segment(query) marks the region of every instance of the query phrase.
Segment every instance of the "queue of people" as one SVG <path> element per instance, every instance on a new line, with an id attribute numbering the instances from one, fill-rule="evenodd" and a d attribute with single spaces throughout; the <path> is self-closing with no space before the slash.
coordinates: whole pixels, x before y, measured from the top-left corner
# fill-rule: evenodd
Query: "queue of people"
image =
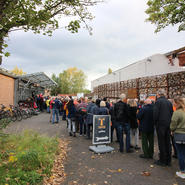
<path id="1" fill-rule="evenodd" d="M 153 163 L 157 165 L 162 166 L 171 166 L 172 148 L 173 145 L 174 154 L 173 157 L 178 158 L 179 162 L 180 171 L 176 173 L 180 178 L 185 178 L 185 99 L 175 99 L 172 104 L 165 96 L 165 91 L 162 89 L 157 92 L 156 100 L 155 102 L 148 98 L 146 100 L 138 102 L 138 99 L 127 99 L 126 94 L 121 94 L 119 100 L 110 102 L 106 98 L 100 99 L 96 99 L 80 98 L 79 100 L 68 97 L 60 99 L 58 98 L 53 98 L 48 101 L 47 106 L 49 106 L 50 115 L 50 120 L 53 124 L 59 122 L 59 115 L 61 115 L 63 120 L 67 120 L 67 127 L 69 135 L 76 137 L 79 131 L 79 136 L 84 136 L 88 139 L 90 139 L 93 125 L 93 115 L 111 115 L 111 142 L 114 142 L 114 135 L 116 136 L 116 140 L 119 144 L 119 150 L 122 154 L 124 152 L 131 153 L 140 149 L 139 142 L 139 138 L 141 138 L 142 154 L 139 155 L 140 158 L 153 159 L 154 153 L 154 136 L 156 131 L 158 141 L 159 159 Z"/>

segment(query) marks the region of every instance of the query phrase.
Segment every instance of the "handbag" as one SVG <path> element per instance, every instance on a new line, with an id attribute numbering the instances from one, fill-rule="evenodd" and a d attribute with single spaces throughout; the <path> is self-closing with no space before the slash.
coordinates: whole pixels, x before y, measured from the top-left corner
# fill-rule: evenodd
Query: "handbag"
<path id="1" fill-rule="evenodd" d="M 181 133 L 174 133 L 174 137 L 175 143 L 180 144 L 185 144 L 185 134 Z"/>

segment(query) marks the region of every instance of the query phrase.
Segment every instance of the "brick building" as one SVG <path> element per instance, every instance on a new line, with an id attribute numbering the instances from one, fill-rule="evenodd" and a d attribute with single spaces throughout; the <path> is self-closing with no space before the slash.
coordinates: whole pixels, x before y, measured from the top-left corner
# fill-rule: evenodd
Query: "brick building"
<path id="1" fill-rule="evenodd" d="M 0 104 L 4 104 L 5 106 L 9 106 L 11 103 L 11 105 L 15 104 L 16 89 L 16 86 L 18 79 L 17 77 L 5 70 L 0 68 Z"/>

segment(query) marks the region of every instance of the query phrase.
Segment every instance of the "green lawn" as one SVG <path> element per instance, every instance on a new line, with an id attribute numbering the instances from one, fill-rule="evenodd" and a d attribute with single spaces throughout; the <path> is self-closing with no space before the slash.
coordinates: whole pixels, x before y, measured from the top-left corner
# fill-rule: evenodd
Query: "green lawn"
<path id="1" fill-rule="evenodd" d="M 16 135 L 0 136 L 0 184 L 16 185 L 29 184 L 37 185 L 42 184 L 42 181 L 45 176 L 50 176 L 52 167 L 56 152 L 57 152 L 58 144 L 57 138 L 51 138 L 40 136 L 36 133 L 30 131 L 26 131 L 23 135 Z"/>

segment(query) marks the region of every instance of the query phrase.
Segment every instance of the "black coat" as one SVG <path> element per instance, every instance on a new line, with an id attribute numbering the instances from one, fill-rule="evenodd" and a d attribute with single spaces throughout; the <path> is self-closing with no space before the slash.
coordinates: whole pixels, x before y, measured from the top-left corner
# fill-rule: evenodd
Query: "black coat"
<path id="1" fill-rule="evenodd" d="M 130 107 L 129 105 L 128 111 L 129 115 L 129 119 L 130 127 L 131 128 L 133 129 L 138 128 L 137 120 L 136 116 L 137 112 L 137 107 Z"/>
<path id="2" fill-rule="evenodd" d="M 120 101 L 116 103 L 114 107 L 114 113 L 116 121 L 120 123 L 120 124 L 129 123 L 129 119 L 128 106 L 127 104 L 121 101 Z"/>
<path id="3" fill-rule="evenodd" d="M 157 127 L 162 125 L 165 126 L 170 126 L 172 114 L 173 114 L 173 108 L 172 103 L 163 96 L 159 98 L 158 98 L 154 106 L 153 117 L 154 115 L 154 122 Z"/>
<path id="4" fill-rule="evenodd" d="M 142 107 L 137 115 L 137 117 L 140 122 L 140 127 L 142 132 L 148 132 L 146 133 L 153 132 L 154 132 L 154 127 L 153 112 L 153 105 L 150 104 L 143 106 L 143 109 Z"/>

